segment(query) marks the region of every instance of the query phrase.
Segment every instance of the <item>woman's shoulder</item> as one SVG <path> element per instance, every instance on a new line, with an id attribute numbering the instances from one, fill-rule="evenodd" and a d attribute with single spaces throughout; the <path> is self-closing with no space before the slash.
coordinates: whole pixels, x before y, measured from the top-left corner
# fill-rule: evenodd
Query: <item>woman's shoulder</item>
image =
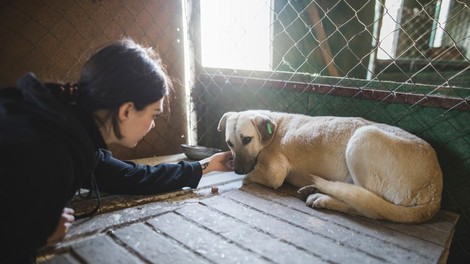
<path id="1" fill-rule="evenodd" d="M 60 103 L 36 77 L 32 73 L 22 76 L 17 82 L 17 88 L 10 88 L 0 94 L 0 135 L 3 142 L 7 141 L 25 144 L 40 141 L 49 142 L 49 144 L 63 144 L 67 145 L 69 149 L 77 149 L 89 156 L 94 154 L 94 147 L 89 137 L 81 124 L 64 105 Z"/>

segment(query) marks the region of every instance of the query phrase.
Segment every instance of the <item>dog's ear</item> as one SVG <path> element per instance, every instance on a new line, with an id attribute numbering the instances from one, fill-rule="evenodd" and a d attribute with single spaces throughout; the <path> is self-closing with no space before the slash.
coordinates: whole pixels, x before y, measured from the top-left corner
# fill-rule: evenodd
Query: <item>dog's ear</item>
<path id="1" fill-rule="evenodd" d="M 261 139 L 261 144 L 265 146 L 269 145 L 274 137 L 277 128 L 277 124 L 266 116 L 258 116 L 254 118 L 253 117 L 252 122 L 257 129 Z"/>
<path id="2" fill-rule="evenodd" d="M 217 130 L 220 132 L 224 130 L 226 126 L 226 122 L 228 118 L 232 115 L 236 114 L 236 112 L 226 112 L 221 118 L 218 124 Z"/>

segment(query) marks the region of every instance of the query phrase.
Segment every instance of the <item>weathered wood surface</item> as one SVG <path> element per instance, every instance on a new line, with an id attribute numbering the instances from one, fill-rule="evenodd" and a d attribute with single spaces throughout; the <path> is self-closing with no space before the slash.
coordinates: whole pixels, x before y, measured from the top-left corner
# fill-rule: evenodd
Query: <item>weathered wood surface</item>
<path id="1" fill-rule="evenodd" d="M 99 214 L 76 222 L 64 241 L 53 248 L 46 248 L 40 252 L 40 263 L 229 263 L 444 263 L 458 215 L 442 211 L 432 220 L 420 225 L 406 225 L 366 219 L 324 210 L 315 210 L 305 206 L 304 202 L 295 197 L 295 189 L 286 185 L 275 191 L 258 185 L 241 186 L 241 177 L 232 173 L 215 173 L 203 178 L 197 190 L 178 192 L 156 196 L 120 197 L 129 207 L 110 206 Z M 219 189 L 219 194 L 212 194 L 209 188 L 215 184 Z M 104 207 L 110 202 L 104 199 Z M 110 201 L 119 198 L 111 196 Z"/>

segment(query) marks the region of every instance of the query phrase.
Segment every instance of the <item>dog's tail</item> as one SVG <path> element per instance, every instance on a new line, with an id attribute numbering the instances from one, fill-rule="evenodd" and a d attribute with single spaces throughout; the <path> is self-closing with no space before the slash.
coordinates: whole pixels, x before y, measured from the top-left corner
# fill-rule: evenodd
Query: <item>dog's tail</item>
<path id="1" fill-rule="evenodd" d="M 318 177 L 315 181 L 314 185 L 318 190 L 320 192 L 331 196 L 345 203 L 355 210 L 357 214 L 373 219 L 379 219 L 402 223 L 418 223 L 426 221 L 432 218 L 440 209 L 440 193 L 436 192 L 436 196 L 425 204 L 421 204 L 410 206 L 401 206 L 388 201 L 372 192 L 360 186 L 346 183 L 329 181 Z"/>

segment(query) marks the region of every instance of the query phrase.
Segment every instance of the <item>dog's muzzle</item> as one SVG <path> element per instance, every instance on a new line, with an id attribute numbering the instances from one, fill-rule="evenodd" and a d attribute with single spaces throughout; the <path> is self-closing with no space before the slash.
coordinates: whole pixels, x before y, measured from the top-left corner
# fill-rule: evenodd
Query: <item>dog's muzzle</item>
<path id="1" fill-rule="evenodd" d="M 239 175 L 247 174 L 253 170 L 254 170 L 257 160 L 256 158 L 250 160 L 246 160 L 242 155 L 235 155 L 234 158 L 234 172 Z"/>

